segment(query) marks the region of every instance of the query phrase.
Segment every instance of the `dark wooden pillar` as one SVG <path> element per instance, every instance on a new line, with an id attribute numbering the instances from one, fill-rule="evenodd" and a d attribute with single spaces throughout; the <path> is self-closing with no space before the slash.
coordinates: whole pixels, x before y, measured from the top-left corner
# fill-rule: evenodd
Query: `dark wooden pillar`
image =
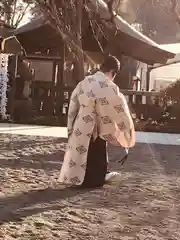
<path id="1" fill-rule="evenodd" d="M 152 67 L 148 67 L 147 69 L 146 78 L 146 91 L 149 91 L 150 87 L 150 76 L 152 69 Z"/>
<path id="2" fill-rule="evenodd" d="M 58 68 L 57 74 L 56 91 L 56 115 L 60 117 L 62 116 L 63 105 L 64 95 L 64 70 L 65 54 L 66 48 L 64 44 L 62 48 L 63 49 L 61 55 L 61 60 L 57 62 Z"/>
<path id="3" fill-rule="evenodd" d="M 16 80 L 18 76 L 18 62 L 19 56 L 17 55 L 13 55 L 15 56 L 11 56 L 11 69 L 9 69 L 10 73 L 11 83 L 9 94 L 9 102 L 8 104 L 9 114 L 12 120 L 13 120 L 14 116 L 15 105 L 16 103 L 15 99 L 16 87 Z"/>

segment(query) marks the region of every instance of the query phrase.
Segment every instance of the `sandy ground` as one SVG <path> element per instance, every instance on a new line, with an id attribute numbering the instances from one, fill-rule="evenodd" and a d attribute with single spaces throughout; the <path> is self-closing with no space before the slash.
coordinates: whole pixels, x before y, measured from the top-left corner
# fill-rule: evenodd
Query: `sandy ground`
<path id="1" fill-rule="evenodd" d="M 28 239 L 32 240 L 77 239 L 108 240 L 112 239 L 123 240 L 180 240 L 180 146 L 174 146 L 138 144 L 131 152 L 129 159 L 122 170 L 116 161 L 121 157 L 123 153 L 122 149 L 110 146 L 109 153 L 112 168 L 122 172 L 122 178 L 120 182 L 112 185 L 107 185 L 103 188 L 89 191 L 66 188 L 58 184 L 56 180 L 59 174 L 60 164 L 63 158 L 63 151 L 66 140 L 62 139 L 43 137 L 8 135 L 0 134 L 0 234 L 0 239 L 9 240 L 13 239 L 24 240 Z"/>

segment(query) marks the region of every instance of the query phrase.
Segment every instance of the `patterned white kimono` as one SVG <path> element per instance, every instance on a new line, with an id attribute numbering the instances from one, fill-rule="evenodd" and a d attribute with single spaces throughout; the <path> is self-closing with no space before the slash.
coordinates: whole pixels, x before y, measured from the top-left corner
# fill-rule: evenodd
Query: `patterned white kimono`
<path id="1" fill-rule="evenodd" d="M 135 136 L 134 125 L 124 96 L 121 94 L 117 85 L 111 81 L 107 79 L 106 75 L 99 71 L 93 75 L 87 77 L 81 82 L 76 87 L 72 94 L 69 107 L 68 118 L 68 133 L 69 135 L 68 144 L 60 174 L 60 182 L 67 184 L 82 185 L 85 176 L 87 160 L 88 149 L 91 137 L 95 138 L 96 140 L 97 136 L 114 145 L 129 148 L 135 146 Z"/>

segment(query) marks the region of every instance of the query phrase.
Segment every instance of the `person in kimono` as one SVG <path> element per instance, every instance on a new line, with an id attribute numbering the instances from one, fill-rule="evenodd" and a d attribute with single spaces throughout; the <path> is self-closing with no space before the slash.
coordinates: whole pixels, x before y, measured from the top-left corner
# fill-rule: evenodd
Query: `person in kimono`
<path id="1" fill-rule="evenodd" d="M 112 56 L 108 56 L 102 64 L 99 71 L 92 75 L 85 77 L 85 79 L 78 84 L 72 93 L 69 106 L 67 127 L 68 129 L 68 144 L 61 170 L 59 181 L 64 184 L 77 185 L 86 188 L 102 187 L 108 178 L 108 176 L 112 174 L 108 170 L 107 143 L 109 143 L 120 147 L 129 148 L 135 146 L 135 135 L 134 126 L 127 103 L 124 96 L 120 91 L 118 87 L 113 81 L 120 69 L 120 64 L 119 60 Z"/>

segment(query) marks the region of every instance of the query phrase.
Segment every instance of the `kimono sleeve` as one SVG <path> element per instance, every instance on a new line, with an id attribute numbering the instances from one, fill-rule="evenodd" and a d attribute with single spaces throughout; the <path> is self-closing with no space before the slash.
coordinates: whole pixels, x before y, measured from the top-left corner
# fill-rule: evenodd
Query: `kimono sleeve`
<path id="1" fill-rule="evenodd" d="M 74 90 L 71 95 L 69 106 L 68 113 L 67 126 L 68 132 L 68 136 L 72 133 L 73 129 L 74 122 L 78 113 L 79 109 L 79 102 L 78 98 L 79 90 L 79 83 L 76 88 Z"/>
<path id="2" fill-rule="evenodd" d="M 117 137 L 118 141 L 121 145 L 122 146 L 126 148 L 133 147 L 135 144 L 135 138 L 136 140 L 135 133 L 134 124 L 131 116 L 127 102 L 125 96 L 119 91 L 119 87 L 117 86 L 115 89 L 118 99 L 117 97 L 118 104 L 115 106 L 116 114 L 115 120 L 117 128 L 119 129 L 119 134 L 115 137 Z"/>
<path id="3" fill-rule="evenodd" d="M 119 87 L 116 88 L 116 89 L 118 97 L 119 97 L 119 104 L 121 107 L 122 111 L 121 118 L 119 119 L 120 121 L 118 125 L 121 131 L 128 131 L 132 129 L 133 127 L 134 129 L 134 125 L 130 112 L 125 96 L 119 91 Z M 117 111 L 118 113 L 118 110 Z"/>

